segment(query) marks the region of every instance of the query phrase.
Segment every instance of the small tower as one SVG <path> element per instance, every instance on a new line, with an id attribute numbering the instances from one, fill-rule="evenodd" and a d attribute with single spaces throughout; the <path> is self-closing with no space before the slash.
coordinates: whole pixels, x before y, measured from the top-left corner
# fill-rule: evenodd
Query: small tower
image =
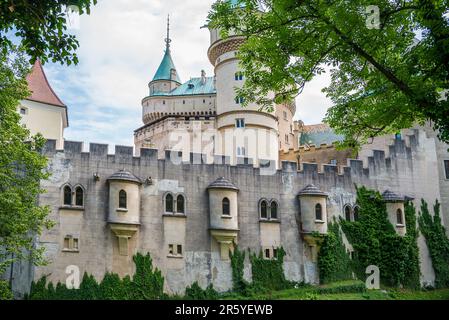
<path id="1" fill-rule="evenodd" d="M 326 203 L 328 195 L 320 190 L 315 185 L 308 185 L 298 193 L 300 204 L 301 231 L 300 231 L 304 239 L 310 247 L 312 261 L 316 262 L 318 253 L 323 239 L 323 235 L 327 234 L 327 207 Z"/>
<path id="2" fill-rule="evenodd" d="M 229 250 L 233 250 L 233 244 L 236 243 L 238 231 L 238 193 L 239 189 L 233 184 L 223 177 L 222 176 L 208 186 L 210 218 L 210 227 L 211 235 L 216 240 L 212 244 L 212 251 L 214 251 L 214 247 L 219 246 L 221 259 L 225 260 L 229 260 Z"/>
<path id="3" fill-rule="evenodd" d="M 130 240 L 138 230 L 140 223 L 140 189 L 141 181 L 128 171 L 122 170 L 108 177 L 109 187 L 109 208 L 108 223 L 112 231 L 118 237 L 118 253 L 122 256 L 129 256 L 129 244 Z"/>
<path id="4" fill-rule="evenodd" d="M 386 190 L 382 195 L 383 199 L 386 204 L 386 208 L 389 220 L 399 235 L 404 236 L 406 233 L 406 226 L 404 206 L 405 199 L 404 198 L 389 190 Z"/>
<path id="5" fill-rule="evenodd" d="M 149 84 L 150 96 L 171 92 L 174 89 L 181 85 L 181 81 L 171 56 L 170 48 L 170 44 L 172 40 L 170 38 L 170 21 L 168 16 L 167 21 L 167 37 L 165 40 L 166 45 L 165 52 L 164 56 L 152 80 Z"/>

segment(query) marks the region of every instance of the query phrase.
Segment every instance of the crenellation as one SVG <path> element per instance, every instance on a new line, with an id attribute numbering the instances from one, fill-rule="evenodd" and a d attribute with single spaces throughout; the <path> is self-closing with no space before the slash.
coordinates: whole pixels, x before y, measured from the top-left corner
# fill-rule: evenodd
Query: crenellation
<path id="1" fill-rule="evenodd" d="M 64 152 L 70 154 L 81 154 L 81 153 L 83 149 L 83 142 L 69 141 L 65 140 L 67 141 L 64 141 Z"/>
<path id="2" fill-rule="evenodd" d="M 90 153 L 92 157 L 106 158 L 106 157 L 108 154 L 108 145 L 106 144 L 90 143 L 89 146 L 89 153 Z"/>

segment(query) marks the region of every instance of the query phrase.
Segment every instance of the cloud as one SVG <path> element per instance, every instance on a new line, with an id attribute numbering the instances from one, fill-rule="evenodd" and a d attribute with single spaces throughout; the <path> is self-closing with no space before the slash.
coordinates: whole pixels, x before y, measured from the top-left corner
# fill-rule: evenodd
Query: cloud
<path id="1" fill-rule="evenodd" d="M 44 66 L 51 85 L 63 101 L 68 105 L 70 126 L 65 133 L 66 139 L 79 141 L 129 145 L 133 145 L 133 131 L 142 125 L 141 112 L 141 101 L 148 93 L 148 83 L 152 78 L 163 56 L 166 33 L 166 16 L 170 14 L 173 61 L 183 81 L 199 76 L 202 68 L 211 76 L 214 70 L 207 58 L 207 50 L 209 46 L 209 31 L 201 28 L 205 23 L 207 15 L 214 0 L 170 0 L 169 2 L 160 0 L 101 0 L 92 10 L 91 14 L 81 16 L 79 20 L 79 29 L 73 31 L 81 44 L 77 52 L 80 62 L 77 66 L 63 66 L 49 63 Z M 309 123 L 321 121 L 329 103 L 320 91 L 323 79 L 317 79 L 306 87 L 302 96 L 298 97 L 298 117 Z"/>

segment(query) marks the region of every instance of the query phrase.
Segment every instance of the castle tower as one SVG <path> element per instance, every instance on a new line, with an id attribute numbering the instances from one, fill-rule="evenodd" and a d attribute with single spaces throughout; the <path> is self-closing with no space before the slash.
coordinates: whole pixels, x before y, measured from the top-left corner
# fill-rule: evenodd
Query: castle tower
<path id="1" fill-rule="evenodd" d="M 170 37 L 170 22 L 168 16 L 167 23 L 167 38 L 165 39 L 166 45 L 165 53 L 163 58 L 153 78 L 149 84 L 150 96 L 157 94 L 166 93 L 170 92 L 176 88 L 181 84 L 181 81 L 171 56 L 170 47 L 171 40 Z"/>
<path id="2" fill-rule="evenodd" d="M 239 163 L 239 157 L 246 157 L 253 158 L 257 166 L 259 159 L 268 159 L 278 161 L 279 140 L 278 133 L 278 121 L 275 112 L 270 113 L 259 111 L 260 106 L 251 103 L 243 109 L 243 99 L 236 94 L 235 87 L 242 87 L 245 81 L 242 71 L 239 67 L 239 61 L 237 54 L 239 46 L 245 42 L 245 37 L 230 33 L 227 38 L 221 38 L 219 30 L 210 28 L 210 46 L 208 50 L 208 57 L 215 69 L 217 97 L 217 136 L 215 153 L 224 154 L 231 157 L 231 164 Z"/>
<path id="3" fill-rule="evenodd" d="M 38 133 L 42 134 L 45 139 L 56 140 L 56 149 L 62 149 L 64 141 L 64 129 L 68 127 L 68 119 L 67 106 L 61 101 L 52 88 L 48 81 L 40 61 L 37 59 L 30 73 L 26 78 L 28 84 L 28 88 L 31 94 L 27 99 L 21 101 L 18 110 L 21 116 L 21 123 L 25 125 L 30 131 L 33 136 Z"/>

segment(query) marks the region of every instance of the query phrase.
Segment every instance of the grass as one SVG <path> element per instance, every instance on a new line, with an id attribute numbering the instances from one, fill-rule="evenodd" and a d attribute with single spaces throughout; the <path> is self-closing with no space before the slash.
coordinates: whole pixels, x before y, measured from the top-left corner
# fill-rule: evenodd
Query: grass
<path id="1" fill-rule="evenodd" d="M 414 290 L 391 288 L 383 288 L 380 290 L 366 290 L 363 282 L 351 280 L 322 285 L 318 286 L 304 285 L 298 288 L 288 289 L 285 290 L 252 295 L 244 297 L 234 293 L 222 296 L 222 299 L 243 300 L 249 299 L 250 300 L 449 300 L 449 288 L 445 289 L 427 290 Z"/>

